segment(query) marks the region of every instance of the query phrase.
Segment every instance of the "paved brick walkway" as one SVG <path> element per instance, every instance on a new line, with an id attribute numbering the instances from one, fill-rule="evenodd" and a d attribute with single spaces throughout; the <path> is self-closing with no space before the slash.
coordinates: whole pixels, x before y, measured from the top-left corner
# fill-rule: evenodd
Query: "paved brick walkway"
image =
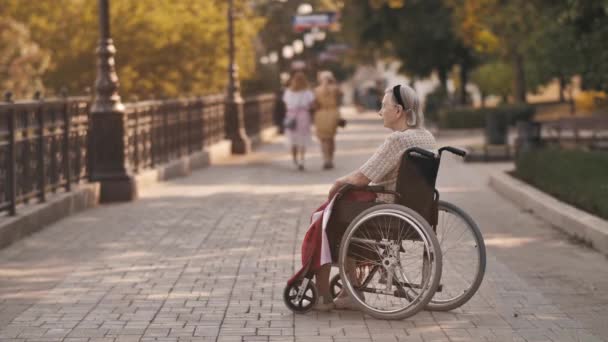
<path id="1" fill-rule="evenodd" d="M 311 151 L 306 173 L 294 171 L 279 139 L 250 156 L 223 160 L 217 165 L 184 178 L 145 189 L 139 202 L 104 206 L 70 217 L 0 252 L 0 341 L 69 341 L 73 342 L 180 341 L 601 341 L 608 340 L 608 260 L 596 252 L 570 242 L 538 219 L 498 197 L 486 186 L 488 172 L 509 166 L 505 164 L 466 164 L 449 157 L 442 167 L 439 184 L 443 197 L 465 208 L 481 226 L 489 251 L 486 276 L 480 291 L 466 306 L 448 313 L 422 313 L 403 321 L 378 321 L 358 312 L 338 311 L 294 316 L 282 303 L 282 289 L 299 262 L 299 248 L 312 210 L 322 201 L 332 180 L 361 164 L 380 143 L 385 132 L 373 115 L 351 115 L 348 129 L 339 135 L 337 170 L 321 172 L 317 147 Z M 441 134 L 442 144 L 462 145 L 477 140 L 476 135 Z"/>

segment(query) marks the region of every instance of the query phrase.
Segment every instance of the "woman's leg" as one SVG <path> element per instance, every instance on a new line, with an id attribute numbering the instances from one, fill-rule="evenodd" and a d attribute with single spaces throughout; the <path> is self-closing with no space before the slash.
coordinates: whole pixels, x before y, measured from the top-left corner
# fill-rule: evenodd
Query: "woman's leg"
<path id="1" fill-rule="evenodd" d="M 359 280 L 356 273 L 356 263 L 354 259 L 350 257 L 347 257 L 346 260 L 345 269 L 347 276 L 355 286 L 356 286 L 360 285 Z M 342 290 L 338 296 L 337 298 L 348 298 L 348 293 L 344 290 Z"/>
<path id="2" fill-rule="evenodd" d="M 305 146 L 301 146 L 300 149 L 300 164 L 302 165 L 304 164 L 306 148 Z"/>
<path id="3" fill-rule="evenodd" d="M 329 164 L 333 166 L 333 162 L 335 150 L 335 137 L 331 137 L 333 138 L 328 139 L 328 158 Z"/>
<path id="4" fill-rule="evenodd" d="M 324 167 L 327 166 L 327 165 L 329 161 L 329 143 L 327 139 L 321 139 L 320 137 L 322 155 L 324 164 Z"/>
<path id="5" fill-rule="evenodd" d="M 298 154 L 298 147 L 296 145 L 292 145 L 291 149 L 293 161 L 295 165 L 298 165 L 297 152 Z"/>
<path id="6" fill-rule="evenodd" d="M 316 279 L 316 286 L 318 290 L 320 296 L 322 296 L 326 301 L 331 299 L 331 295 L 329 287 L 329 280 L 331 269 L 331 264 L 322 265 L 315 275 Z"/>
<path id="7" fill-rule="evenodd" d="M 334 301 L 334 304 L 337 309 L 356 310 L 357 308 L 352 299 L 343 287 L 339 294 Z M 346 273 L 346 275 L 354 286 L 360 286 L 360 280 L 357 276 L 357 264 L 354 259 L 350 258 L 346 258 L 346 263 L 344 266 Z M 356 295 L 362 299 L 364 298 L 362 292 L 356 291 Z M 342 284 L 344 284 L 344 280 L 342 280 Z"/>

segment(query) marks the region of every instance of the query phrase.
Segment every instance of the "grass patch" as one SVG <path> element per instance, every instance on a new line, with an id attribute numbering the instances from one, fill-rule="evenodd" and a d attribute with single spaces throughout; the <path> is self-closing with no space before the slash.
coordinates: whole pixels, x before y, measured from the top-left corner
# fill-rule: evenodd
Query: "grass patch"
<path id="1" fill-rule="evenodd" d="M 516 160 L 516 168 L 514 175 L 518 178 L 557 198 L 578 208 L 608 220 L 608 152 L 549 149 L 538 149 L 521 154 Z"/>

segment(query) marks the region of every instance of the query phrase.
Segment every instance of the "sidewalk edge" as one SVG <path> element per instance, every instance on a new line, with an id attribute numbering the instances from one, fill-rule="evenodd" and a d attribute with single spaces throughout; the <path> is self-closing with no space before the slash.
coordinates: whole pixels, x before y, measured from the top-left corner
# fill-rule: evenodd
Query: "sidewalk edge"
<path id="1" fill-rule="evenodd" d="M 219 142 L 207 147 L 203 151 L 196 152 L 165 164 L 156 166 L 155 168 L 142 171 L 134 176 L 137 188 L 139 189 L 143 187 L 167 180 L 186 176 L 190 175 L 194 170 L 210 166 L 214 160 L 224 158 L 230 154 L 230 141 L 223 140 Z"/>
<path id="2" fill-rule="evenodd" d="M 608 255 L 608 221 L 583 211 L 561 201 L 503 172 L 497 172 L 490 175 L 489 184 L 494 190 L 511 201 L 519 207 L 532 211 L 533 213 L 565 233 L 590 244 L 592 247 L 605 255 Z"/>
<path id="3" fill-rule="evenodd" d="M 100 188 L 99 183 L 83 183 L 75 186 L 72 191 L 50 196 L 45 202 L 26 206 L 19 210 L 18 214 L 0 222 L 0 248 L 3 248 L 33 233 L 37 232 L 58 221 L 68 216 L 99 205 L 99 200 Z"/>

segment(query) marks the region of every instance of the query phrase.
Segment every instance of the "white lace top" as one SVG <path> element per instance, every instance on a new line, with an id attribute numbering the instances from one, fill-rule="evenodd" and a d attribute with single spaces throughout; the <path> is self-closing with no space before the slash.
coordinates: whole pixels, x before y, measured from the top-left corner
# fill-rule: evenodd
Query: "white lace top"
<path id="1" fill-rule="evenodd" d="M 436 151 L 436 141 L 432 134 L 426 129 L 421 128 L 419 129 L 409 129 L 405 131 L 395 131 L 390 134 L 372 156 L 362 167 L 358 170 L 371 180 L 370 185 L 380 185 L 384 186 L 386 190 L 395 190 L 396 186 L 399 166 L 403 152 L 409 148 L 413 147 L 417 147 L 433 151 Z M 379 194 L 378 200 L 388 202 L 392 201 L 392 195 Z"/>

